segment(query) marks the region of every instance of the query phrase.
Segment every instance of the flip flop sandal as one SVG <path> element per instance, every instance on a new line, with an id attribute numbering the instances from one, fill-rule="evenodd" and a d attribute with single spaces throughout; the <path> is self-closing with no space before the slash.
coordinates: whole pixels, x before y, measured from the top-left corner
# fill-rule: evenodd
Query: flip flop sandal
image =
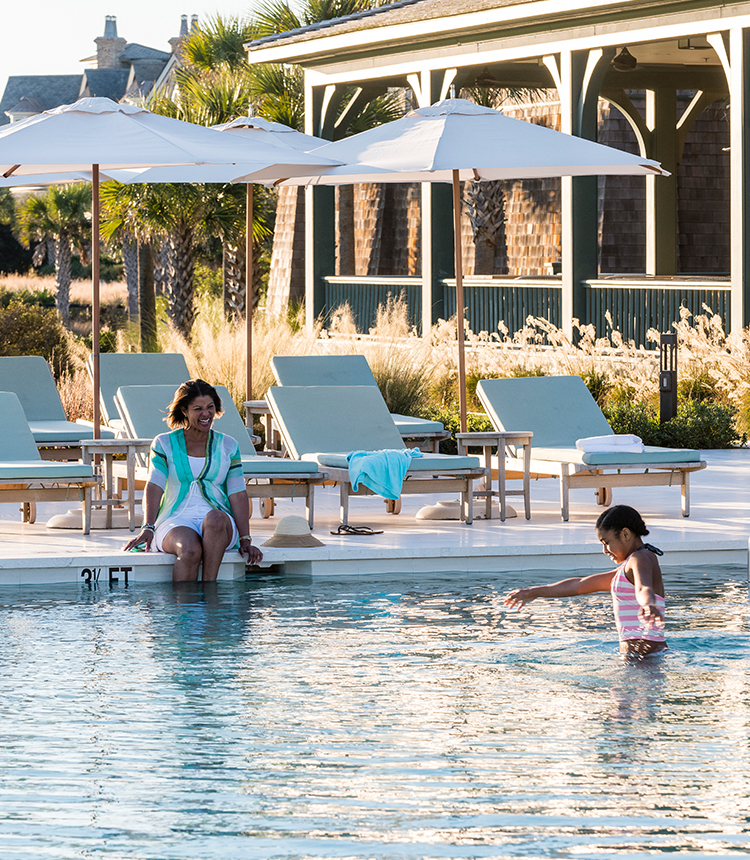
<path id="1" fill-rule="evenodd" d="M 330 532 L 333 535 L 369 535 L 384 534 L 383 530 L 375 530 L 367 526 L 356 526 L 340 524 L 337 529 Z"/>

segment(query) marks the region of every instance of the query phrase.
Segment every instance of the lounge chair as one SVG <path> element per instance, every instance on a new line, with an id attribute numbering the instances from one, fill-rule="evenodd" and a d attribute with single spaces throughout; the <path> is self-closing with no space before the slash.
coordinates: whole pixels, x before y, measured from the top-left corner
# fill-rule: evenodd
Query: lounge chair
<path id="1" fill-rule="evenodd" d="M 706 467 L 698 451 L 646 446 L 644 453 L 582 452 L 576 448 L 576 441 L 585 437 L 613 435 L 613 431 L 581 378 L 576 376 L 560 376 L 481 380 L 477 387 L 477 394 L 497 430 L 527 430 L 533 432 L 531 456 L 531 477 L 556 476 L 560 478 L 562 520 L 569 519 L 569 490 L 580 488 L 595 488 L 598 504 L 607 505 L 611 503 L 611 487 L 672 485 L 681 487 L 682 516 L 689 517 L 689 474 Z M 520 468 L 521 460 L 506 457 L 506 468 Z"/>
<path id="2" fill-rule="evenodd" d="M 271 361 L 271 368 L 279 386 L 358 386 L 365 385 L 378 386 L 365 355 L 333 355 L 331 356 L 274 356 Z M 440 422 L 392 413 L 391 416 L 402 438 L 423 440 L 436 452 L 440 441 L 449 437 L 449 433 Z"/>
<path id="3" fill-rule="evenodd" d="M 15 393 L 19 400 L 36 444 L 41 449 L 41 456 L 45 459 L 78 459 L 81 455 L 77 445 L 82 439 L 93 439 L 93 426 L 89 423 L 68 421 L 49 364 L 42 356 L 31 355 L 27 356 L 0 356 L 0 389 Z M 113 438 L 114 433 L 104 428 L 101 436 Z"/>
<path id="4" fill-rule="evenodd" d="M 352 495 L 365 495 L 371 491 L 361 485 L 356 493 L 352 489 L 347 460 L 348 453 L 359 450 L 405 449 L 402 438 L 377 387 L 371 385 L 357 386 L 303 386 L 270 387 L 267 398 L 271 411 L 289 453 L 295 460 L 315 463 L 328 472 L 332 480 L 340 483 L 341 523 L 348 525 L 348 498 Z M 404 480 L 402 493 L 461 493 L 461 518 L 469 525 L 472 521 L 472 481 L 486 477 L 486 471 L 475 456 L 457 456 L 426 453 L 422 457 L 414 458 Z M 387 506 L 387 510 L 396 514 L 400 508 L 399 499 Z"/>
<path id="5" fill-rule="evenodd" d="M 264 518 L 272 516 L 275 498 L 305 498 L 308 521 L 313 527 L 314 505 L 314 485 L 323 483 L 327 476 L 313 463 L 301 463 L 274 457 L 258 456 L 252 443 L 250 434 L 234 404 L 228 390 L 223 386 L 215 386 L 221 399 L 224 412 L 214 423 L 216 430 L 231 436 L 238 440 L 249 499 L 257 498 L 261 500 L 261 513 Z M 149 386 L 124 386 L 118 389 L 115 400 L 127 437 L 150 439 L 169 430 L 164 421 L 167 408 L 175 393 L 174 385 L 153 385 Z M 141 464 L 136 477 L 139 483 L 145 482 L 146 473 L 145 464 Z"/>
<path id="6" fill-rule="evenodd" d="M 35 505 L 37 501 L 82 501 L 82 527 L 85 535 L 90 532 L 91 516 L 92 488 L 99 484 L 92 467 L 78 462 L 52 462 L 42 459 L 24 413 L 20 400 L 14 392 L 0 392 L 0 411 L 4 419 L 0 423 L 0 502 L 23 502 L 23 521 L 33 522 L 35 518 Z"/>
<path id="7" fill-rule="evenodd" d="M 100 358 L 100 398 L 102 419 L 107 426 L 120 433 L 124 430 L 123 423 L 114 400 L 119 387 L 131 385 L 171 385 L 174 391 L 185 381 L 191 378 L 184 356 L 178 353 L 101 353 Z M 94 375 L 90 357 L 86 365 L 90 375 Z"/>

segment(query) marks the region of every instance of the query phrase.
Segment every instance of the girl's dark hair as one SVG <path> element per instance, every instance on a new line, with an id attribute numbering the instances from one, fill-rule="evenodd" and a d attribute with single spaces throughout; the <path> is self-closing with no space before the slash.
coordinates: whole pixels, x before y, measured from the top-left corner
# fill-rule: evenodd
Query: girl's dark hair
<path id="1" fill-rule="evenodd" d="M 221 400 L 215 388 L 201 379 L 192 379 L 181 384 L 168 407 L 166 419 L 167 425 L 172 429 L 185 428 L 188 424 L 186 413 L 189 404 L 198 397 L 207 396 L 211 397 L 215 405 L 217 417 L 222 413 L 222 407 Z"/>
<path id="2" fill-rule="evenodd" d="M 640 514 L 632 507 L 625 505 L 616 505 L 609 508 L 602 513 L 597 520 L 596 525 L 597 530 L 615 531 L 618 535 L 625 527 L 638 536 L 647 536 L 649 532 Z"/>

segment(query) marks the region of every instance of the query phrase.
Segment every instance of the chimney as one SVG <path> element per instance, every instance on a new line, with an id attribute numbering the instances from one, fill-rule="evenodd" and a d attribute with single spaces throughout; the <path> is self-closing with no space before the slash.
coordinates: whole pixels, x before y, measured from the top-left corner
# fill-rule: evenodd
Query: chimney
<path id="1" fill-rule="evenodd" d="M 192 34 L 197 30 L 198 26 L 198 15 L 191 15 L 190 32 Z"/>
<path id="2" fill-rule="evenodd" d="M 179 36 L 173 37 L 168 40 L 173 54 L 177 54 L 182 46 L 184 40 L 188 35 L 188 16 L 184 13 L 181 17 Z"/>
<path id="3" fill-rule="evenodd" d="M 100 69 L 109 68 L 125 68 L 126 66 L 118 60 L 119 55 L 124 49 L 127 43 L 126 40 L 117 36 L 116 16 L 105 16 L 105 22 L 104 35 L 94 40 L 97 47 L 97 63 L 96 67 Z"/>

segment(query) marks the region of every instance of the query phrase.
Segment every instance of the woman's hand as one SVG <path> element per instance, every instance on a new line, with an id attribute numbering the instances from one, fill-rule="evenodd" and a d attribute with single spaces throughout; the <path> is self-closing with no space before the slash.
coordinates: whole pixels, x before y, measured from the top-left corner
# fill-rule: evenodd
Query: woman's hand
<path id="1" fill-rule="evenodd" d="M 142 529 L 140 533 L 126 544 L 123 549 L 125 551 L 129 551 L 139 544 L 145 544 L 145 550 L 146 552 L 150 551 L 150 547 L 154 537 L 154 531 L 151 529 Z"/>
<path id="2" fill-rule="evenodd" d="M 247 561 L 251 564 L 259 564 L 263 557 L 261 550 L 251 542 L 250 538 L 241 538 L 239 550 L 240 554 L 244 559 L 247 554 Z"/>

